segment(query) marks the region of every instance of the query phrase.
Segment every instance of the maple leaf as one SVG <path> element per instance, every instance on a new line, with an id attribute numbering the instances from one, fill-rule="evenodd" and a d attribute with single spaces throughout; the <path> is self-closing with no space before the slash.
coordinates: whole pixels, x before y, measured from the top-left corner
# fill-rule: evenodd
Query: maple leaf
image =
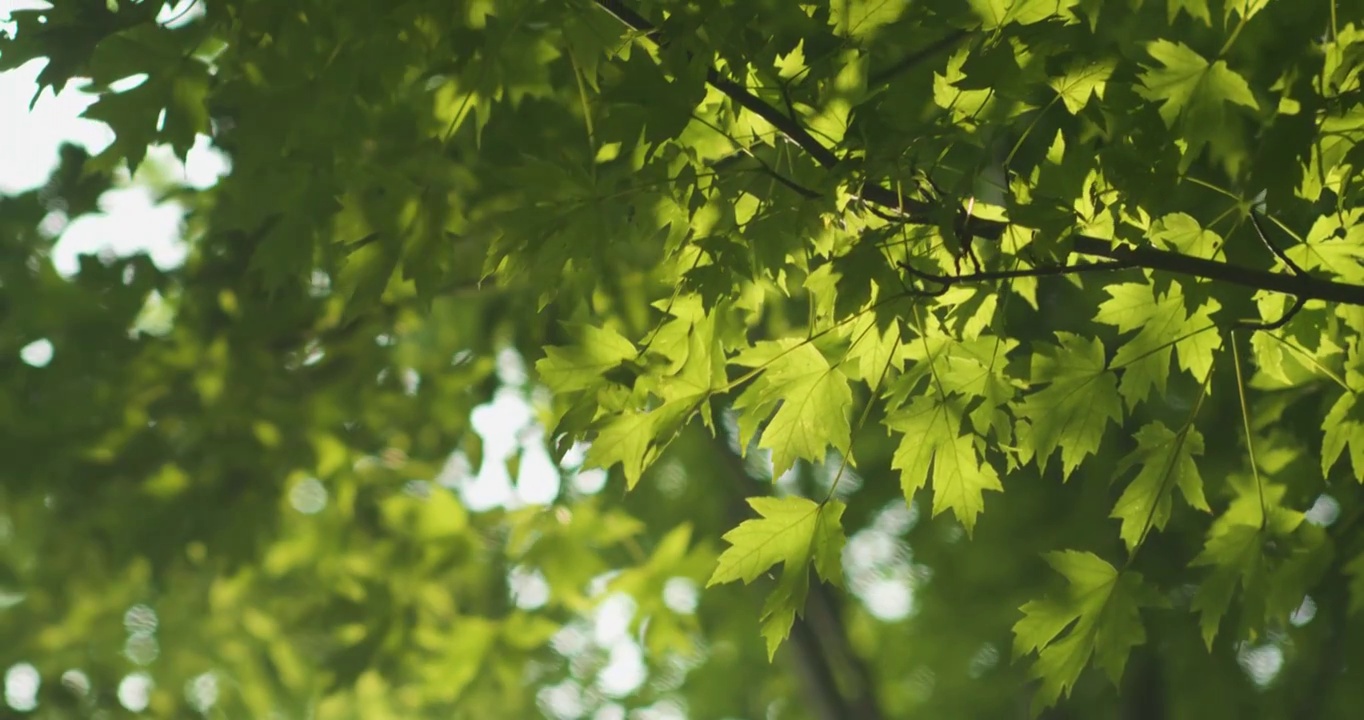
<path id="1" fill-rule="evenodd" d="M 1139 76 L 1142 84 L 1136 91 L 1146 99 L 1161 102 L 1158 110 L 1167 127 L 1172 128 L 1178 123 L 1190 144 L 1183 163 L 1190 163 L 1214 134 L 1226 132 L 1226 104 L 1230 103 L 1258 111 L 1259 106 L 1245 79 L 1221 60 L 1211 63 L 1186 45 L 1165 40 L 1157 40 L 1147 45 L 1148 53 L 1164 67 L 1148 69 Z"/>
<path id="2" fill-rule="evenodd" d="M 1137 335 L 1118 348 L 1110 367 L 1123 370 L 1120 391 L 1130 408 L 1146 398 L 1153 387 L 1162 395 L 1166 390 L 1172 353 L 1178 347 L 1181 367 L 1200 379 L 1209 371 L 1215 351 L 1220 347 L 1220 336 L 1215 332 L 1211 317 L 1221 306 L 1211 298 L 1191 315 L 1187 313 L 1181 287 L 1173 281 L 1169 290 L 1158 298 L 1152 285 L 1141 283 L 1126 283 L 1108 286 L 1104 290 L 1112 297 L 1100 305 L 1095 321 L 1115 326 L 1123 333 L 1138 330 Z"/>
<path id="3" fill-rule="evenodd" d="M 1086 340 L 1072 333 L 1056 333 L 1061 344 L 1044 346 L 1032 358 L 1032 378 L 1035 383 L 1048 383 L 1046 387 L 1025 397 L 1018 408 L 1020 416 L 1028 421 L 1020 424 L 1017 432 L 1025 462 L 1035 454 L 1040 469 L 1044 472 L 1049 457 L 1060 447 L 1064 477 L 1068 478 L 1084 457 L 1097 451 L 1109 422 L 1121 423 L 1122 406 L 1113 374 L 1105 368 L 1103 344 L 1099 339 Z"/>
<path id="4" fill-rule="evenodd" d="M 633 489 L 641 477 L 644 470 L 648 468 L 672 439 L 697 405 L 690 397 L 668 402 L 651 411 L 628 411 L 609 414 L 598 428 L 596 436 L 588 448 L 585 461 L 588 466 L 608 469 L 618 462 L 622 465 L 628 488 Z"/>
<path id="5" fill-rule="evenodd" d="M 604 374 L 624 361 L 633 359 L 637 352 L 634 345 L 611 327 L 579 326 L 580 339 L 577 344 L 566 347 L 546 347 L 546 357 L 536 363 L 536 369 L 542 381 L 551 389 L 557 392 L 568 392 L 587 389 L 600 383 Z"/>
<path id="6" fill-rule="evenodd" d="M 82 116 L 88 119 L 103 122 L 115 133 L 115 142 L 97 156 L 102 166 L 112 168 L 122 159 L 126 160 L 130 172 L 135 172 L 144 160 L 149 144 L 156 138 L 158 117 L 163 110 L 164 82 L 149 82 L 119 93 L 107 92 L 100 95 L 98 100 L 84 110 Z"/>
<path id="7" fill-rule="evenodd" d="M 971 7 L 982 20 L 984 29 L 995 29 L 1011 23 L 1026 25 L 1033 24 L 1054 17 L 1073 18 L 1072 8 L 1079 4 L 1080 0 L 970 0 Z"/>
<path id="8" fill-rule="evenodd" d="M 845 505 L 834 499 L 821 504 L 802 497 L 755 497 L 747 500 L 761 518 L 747 520 L 722 536 L 731 545 L 720 556 L 706 587 L 739 580 L 747 584 L 780 563 L 783 567 L 780 580 L 767 599 L 763 612 L 763 634 L 767 639 L 769 659 L 788 634 L 796 614 L 802 612 L 809 585 L 808 570 L 812 562 L 820 578 L 841 585 L 841 553 L 846 538 L 840 524 Z"/>
<path id="9" fill-rule="evenodd" d="M 1142 607 L 1158 607 L 1165 604 L 1154 590 L 1144 585 L 1142 575 L 1129 571 L 1120 571 L 1093 553 L 1069 550 L 1046 554 L 1047 563 L 1069 581 L 1063 596 L 1030 601 L 1019 608 L 1025 615 L 1012 627 L 1015 635 L 1014 653 L 1017 658 L 1034 651 L 1039 654 L 1031 674 L 1042 680 L 1042 686 L 1033 703 L 1034 712 L 1052 704 L 1063 695 L 1067 695 L 1091 657 L 1115 683 L 1120 680 L 1130 649 L 1145 642 L 1146 637 L 1140 614 Z"/>
<path id="10" fill-rule="evenodd" d="M 1310 230 L 1304 242 L 1292 246 L 1285 251 L 1285 255 L 1306 271 L 1324 270 L 1348 282 L 1364 283 L 1364 247 L 1360 244 L 1364 239 L 1364 226 L 1358 225 L 1349 226 L 1344 238 L 1334 237 L 1335 233 L 1342 228 L 1339 220 L 1333 214 L 1318 219 Z M 1357 216 L 1349 219 L 1357 220 Z"/>
<path id="11" fill-rule="evenodd" d="M 1202 454 L 1204 448 L 1202 435 L 1188 425 L 1179 433 L 1173 432 L 1160 422 L 1148 423 L 1135 435 L 1139 447 L 1120 462 L 1118 472 L 1119 476 L 1135 464 L 1141 468 L 1119 498 L 1110 516 L 1122 520 L 1120 534 L 1130 552 L 1143 540 L 1148 528 L 1163 529 L 1170 516 L 1172 490 L 1177 486 L 1190 506 L 1206 512 L 1210 510 L 1203 492 L 1203 482 L 1193 458 Z"/>
<path id="12" fill-rule="evenodd" d="M 656 407 L 645 409 L 638 408 L 607 414 L 596 424 L 597 434 L 587 451 L 586 462 L 594 467 L 609 468 L 618 462 L 622 465 L 628 488 L 633 489 L 646 469 L 653 463 L 695 411 L 699 410 L 707 427 L 714 428 L 708 401 L 713 388 L 724 383 L 723 351 L 717 347 L 714 316 L 701 314 L 679 319 L 663 325 L 646 354 L 656 374 L 647 374 L 636 386 L 637 396 L 648 392 L 663 402 Z M 550 367 L 559 382 L 589 382 L 599 376 L 586 370 L 596 367 L 617 368 L 621 361 L 611 362 L 631 346 L 618 335 L 614 341 L 607 335 L 606 348 L 599 346 L 595 353 L 583 348 L 578 356 Z M 556 353 L 556 361 L 566 360 L 564 356 Z"/>
<path id="13" fill-rule="evenodd" d="M 1339 460 L 1344 450 L 1348 447 L 1350 461 L 1355 478 L 1364 483 L 1364 408 L 1357 405 L 1354 392 L 1345 392 L 1335 402 L 1324 418 L 1322 426 L 1324 433 L 1321 457 L 1321 464 L 1323 475 L 1329 476 L 1329 471 Z"/>
<path id="14" fill-rule="evenodd" d="M 830 445 L 846 451 L 850 443 L 851 431 L 848 415 L 852 402 L 851 390 L 846 376 L 831 364 L 813 344 L 795 340 L 765 342 L 735 357 L 733 363 L 750 367 L 766 367 L 761 375 L 735 400 L 734 407 L 751 422 L 777 408 L 761 435 L 759 446 L 772 450 L 773 474 L 778 477 L 792 467 L 797 459 L 816 460 L 824 458 Z"/>
<path id="15" fill-rule="evenodd" d="M 1167 10 L 1169 23 L 1173 24 L 1180 10 L 1185 11 L 1190 17 L 1202 21 L 1205 25 L 1212 26 L 1211 15 L 1208 4 L 1208 0 L 1168 0 Z"/>
<path id="16" fill-rule="evenodd" d="M 1224 253 L 1222 252 L 1223 240 L 1218 234 L 1201 226 L 1195 218 L 1184 213 L 1174 213 L 1162 217 L 1152 224 L 1151 237 L 1152 239 L 1184 254 L 1207 259 L 1221 259 Z"/>
<path id="17" fill-rule="evenodd" d="M 684 330 L 678 338 L 672 340 L 671 361 L 659 379 L 655 393 L 666 402 L 683 401 L 697 405 L 708 428 L 713 426 L 708 400 L 714 388 L 723 386 L 725 382 L 724 354 L 717 332 L 717 325 L 714 315 L 706 314 L 687 320 L 678 320 L 668 325 Z M 663 339 L 665 343 L 670 341 L 661 333 L 655 340 Z"/>
<path id="18" fill-rule="evenodd" d="M 875 326 L 876 320 L 874 313 L 865 313 L 852 327 L 850 334 L 853 343 L 848 352 L 847 361 L 855 361 L 858 375 L 873 391 L 877 390 L 884 377 L 888 376 L 890 369 L 903 370 L 905 355 L 898 325 L 893 325 L 880 333 Z"/>
<path id="19" fill-rule="evenodd" d="M 1091 63 L 1073 65 L 1065 74 L 1051 79 L 1048 83 L 1057 93 L 1070 113 L 1077 114 L 1084 108 L 1092 96 L 1102 101 L 1107 82 L 1117 63 L 1110 59 Z"/>
<path id="20" fill-rule="evenodd" d="M 1252 640 L 1267 619 L 1286 620 L 1323 569 L 1321 561 L 1330 557 L 1322 528 L 1302 523 L 1304 514 L 1281 505 L 1287 487 L 1252 476 L 1233 476 L 1230 483 L 1236 495 L 1227 509 L 1215 519 L 1208 532 L 1204 547 L 1191 565 L 1211 567 L 1211 572 L 1200 586 L 1192 601 L 1192 609 L 1200 613 L 1200 625 L 1205 642 L 1210 649 L 1222 620 L 1239 586 L 1246 609 L 1241 615 Z"/>
<path id="21" fill-rule="evenodd" d="M 1232 14 L 1239 14 L 1243 21 L 1248 20 L 1267 6 L 1270 0 L 1228 0 L 1224 6 L 1224 21 L 1229 22 Z"/>
<path id="22" fill-rule="evenodd" d="M 1007 374 L 1008 354 L 1019 345 L 1018 341 L 983 335 L 971 340 L 961 340 L 947 336 L 935 335 L 903 344 L 906 359 L 914 361 L 892 393 L 892 397 L 901 401 L 920 383 L 927 379 L 932 383 L 934 391 L 946 395 L 957 393 L 994 400 L 1013 396 L 1013 381 Z"/>
<path id="23" fill-rule="evenodd" d="M 869 37 L 880 27 L 893 23 L 903 14 L 910 4 L 907 0 L 846 0 L 830 5 L 829 24 L 833 26 L 836 34 L 857 38 Z"/>
<path id="24" fill-rule="evenodd" d="M 913 494 L 932 478 L 934 517 L 950 508 L 969 534 L 973 531 L 976 517 L 984 509 L 984 491 L 1002 491 L 1002 485 L 994 468 L 983 460 L 975 446 L 973 434 L 960 432 L 961 420 L 960 408 L 922 396 L 915 399 L 909 406 L 887 419 L 887 425 L 904 434 L 892 460 L 892 468 L 901 470 L 902 491 L 907 501 L 912 500 Z"/>

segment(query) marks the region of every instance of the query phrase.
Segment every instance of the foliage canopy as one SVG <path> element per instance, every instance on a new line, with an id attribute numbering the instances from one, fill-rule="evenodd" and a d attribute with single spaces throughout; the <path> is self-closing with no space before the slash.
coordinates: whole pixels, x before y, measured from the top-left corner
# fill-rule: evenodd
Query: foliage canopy
<path id="1" fill-rule="evenodd" d="M 45 717 L 99 716 L 135 678 L 151 714 L 337 718 L 650 716 L 815 718 L 1068 716 L 1347 717 L 1364 702 L 1364 492 L 1364 209 L 1364 3 L 1354 0 L 834 0 L 497 0 L 339 2 L 55 0 L 45 9 L 15 11 L 0 45 L 0 72 L 39 60 L 43 88 L 83 87 L 115 139 L 92 155 L 70 147 L 46 187 L 0 199 L 0 598 L 0 664 L 44 680 L 34 708 Z M 93 213 L 108 188 L 147 177 L 156 145 L 185 158 L 202 136 L 230 157 L 232 172 L 202 191 L 162 176 L 157 189 L 186 208 L 187 263 L 158 268 L 145 256 L 84 256 L 77 274 L 60 275 L 50 261 L 59 223 Z M 592 642 L 591 617 L 620 619 L 644 679 L 619 687 L 621 652 Z M 471 487 L 519 478 L 522 501 L 480 505 Z M 555 483 L 551 498 L 525 499 L 533 477 Z M 21 359 L 35 341 L 52 347 L 50 362 Z"/>

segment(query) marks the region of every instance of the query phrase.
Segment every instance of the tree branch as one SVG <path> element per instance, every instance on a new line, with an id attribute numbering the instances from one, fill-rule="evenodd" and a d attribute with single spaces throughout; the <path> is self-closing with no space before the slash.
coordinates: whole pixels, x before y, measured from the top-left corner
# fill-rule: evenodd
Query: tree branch
<path id="1" fill-rule="evenodd" d="M 912 275 L 924 280 L 946 286 L 965 283 L 998 281 L 1017 278 L 1055 276 L 1059 276 L 1096 271 L 1110 271 L 1135 268 L 1134 263 L 1117 260 L 1099 262 L 1085 262 L 1053 266 L 1046 266 L 1000 271 L 985 271 L 961 275 L 938 275 L 921 270 L 908 263 L 899 263 L 899 267 Z"/>

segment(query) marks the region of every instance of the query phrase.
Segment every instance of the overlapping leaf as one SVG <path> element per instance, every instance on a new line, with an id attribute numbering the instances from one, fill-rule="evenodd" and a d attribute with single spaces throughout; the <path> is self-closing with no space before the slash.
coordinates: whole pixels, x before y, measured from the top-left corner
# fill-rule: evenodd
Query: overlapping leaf
<path id="1" fill-rule="evenodd" d="M 1259 106 L 1246 80 L 1220 59 L 1212 63 L 1186 45 L 1168 40 L 1158 40 L 1148 44 L 1147 51 L 1161 66 L 1148 68 L 1140 77 L 1142 85 L 1138 90 L 1146 99 L 1160 103 L 1159 112 L 1167 127 L 1177 127 L 1190 144 L 1183 163 L 1188 164 L 1215 135 L 1227 131 L 1227 104 L 1238 105 L 1255 111 Z"/>
<path id="2" fill-rule="evenodd" d="M 1200 614 L 1200 624 L 1204 641 L 1211 648 L 1222 621 L 1239 589 L 1244 608 L 1240 615 L 1244 633 L 1254 640 L 1270 621 L 1284 622 L 1325 568 L 1330 553 L 1321 528 L 1303 523 L 1304 514 L 1283 505 L 1286 487 L 1259 477 L 1236 476 L 1231 480 L 1236 495 L 1228 508 L 1212 524 L 1202 551 L 1193 561 L 1192 565 L 1209 567 L 1211 571 L 1197 591 L 1191 607 Z"/>
<path id="3" fill-rule="evenodd" d="M 1051 704 L 1071 690 L 1090 658 L 1116 683 L 1121 677 L 1131 648 L 1146 642 L 1146 633 L 1140 615 L 1141 608 L 1163 605 L 1160 596 L 1145 584 L 1141 575 L 1131 571 L 1120 571 L 1092 553 L 1070 550 L 1048 554 L 1047 561 L 1068 583 L 1064 593 L 1024 604 L 1021 609 L 1024 615 L 1014 626 L 1016 656 L 1038 652 L 1032 674 L 1043 682 L 1033 702 L 1034 711 Z"/>
<path id="4" fill-rule="evenodd" d="M 1210 370 L 1214 353 L 1220 346 L 1220 339 L 1210 318 L 1221 306 L 1211 298 L 1191 314 L 1186 311 L 1186 302 L 1178 283 L 1172 282 L 1169 290 L 1158 296 L 1151 285 L 1143 283 L 1126 283 L 1107 286 L 1104 290 L 1112 297 L 1099 305 L 1096 321 L 1117 327 L 1123 333 L 1137 331 L 1136 335 L 1119 346 L 1111 366 L 1122 371 L 1120 391 L 1130 408 L 1147 398 L 1153 388 L 1162 396 L 1166 391 L 1172 354 L 1178 348 L 1179 366 L 1201 381 Z"/>
<path id="5" fill-rule="evenodd" d="M 1177 486 L 1191 507 L 1206 512 L 1210 510 L 1203 493 L 1203 482 L 1194 459 L 1203 453 L 1204 447 L 1201 433 L 1187 425 L 1178 432 L 1172 431 L 1158 421 L 1145 426 L 1135 434 L 1139 446 L 1119 464 L 1118 475 L 1135 465 L 1140 468 L 1116 502 L 1111 517 L 1121 519 L 1121 536 L 1129 551 L 1134 549 L 1150 530 L 1163 529 L 1170 518 L 1173 491 Z"/>
<path id="6" fill-rule="evenodd" d="M 1064 477 L 1068 477 L 1086 456 L 1097 452 L 1108 424 L 1122 422 L 1122 408 L 1116 381 L 1105 365 L 1103 345 L 1099 339 L 1086 340 L 1071 333 L 1057 333 L 1059 345 L 1044 345 L 1032 358 L 1032 381 L 1045 387 L 1026 396 L 1018 406 L 1018 414 L 1022 419 L 1017 432 L 1021 454 L 1025 462 L 1036 456 L 1039 467 L 1044 470 L 1051 455 L 1060 449 Z"/>
<path id="7" fill-rule="evenodd" d="M 747 520 L 723 536 L 731 546 L 722 553 L 707 586 L 740 580 L 748 584 L 780 563 L 783 567 L 781 577 L 768 598 L 763 611 L 763 631 L 770 657 L 787 636 L 796 614 L 802 612 L 809 585 L 808 570 L 812 563 L 820 576 L 827 581 L 841 583 L 842 574 L 841 553 L 845 538 L 840 521 L 845 506 L 837 500 L 820 503 L 797 497 L 755 497 L 748 500 L 749 505 L 760 514 L 760 518 Z"/>
<path id="8" fill-rule="evenodd" d="M 892 467 L 901 471 L 901 488 L 907 500 L 912 500 L 913 494 L 932 479 L 933 501 L 933 516 L 951 509 L 968 532 L 972 532 L 977 517 L 984 509 L 984 491 L 1003 491 L 998 474 L 981 454 L 974 434 L 962 431 L 960 403 L 940 402 L 929 396 L 920 396 L 887 420 L 888 426 L 904 434 L 892 460 Z"/>
<path id="9" fill-rule="evenodd" d="M 764 370 L 735 402 L 733 407 L 741 412 L 741 430 L 748 427 L 748 438 L 756 428 L 756 424 L 772 413 L 759 443 L 760 447 L 771 449 L 775 476 L 791 468 L 797 459 L 822 460 L 830 447 L 847 452 L 851 434 L 849 417 L 852 401 L 851 389 L 846 376 L 829 362 L 813 344 L 795 340 L 763 342 L 736 356 L 733 363 Z"/>

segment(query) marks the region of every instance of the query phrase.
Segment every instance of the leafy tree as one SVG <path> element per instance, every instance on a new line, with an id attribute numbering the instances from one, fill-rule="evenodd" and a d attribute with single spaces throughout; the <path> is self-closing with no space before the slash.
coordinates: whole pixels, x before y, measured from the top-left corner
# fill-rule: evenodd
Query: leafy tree
<path id="1" fill-rule="evenodd" d="M 37 717 L 449 717 L 889 718 L 894 717 L 1353 717 L 1363 702 L 1364 414 L 1364 212 L 1359 206 L 1364 129 L 1364 3 L 1249 0 L 838 0 L 834 2 L 607 0 L 198 1 L 171 10 L 152 0 L 52 0 L 52 8 L 16 11 L 0 45 L 0 71 L 42 61 L 41 86 L 96 94 L 84 116 L 108 124 L 116 139 L 94 155 L 70 147 L 46 187 L 0 199 L 0 656 L 10 711 Z M 160 269 L 145 256 L 87 256 L 69 277 L 53 268 L 54 225 L 95 211 L 102 192 L 146 175 L 150 147 L 166 145 L 183 158 L 203 135 L 231 158 L 231 173 L 205 191 L 163 181 L 161 194 L 186 206 L 184 266 Z M 487 504 L 474 490 L 499 478 L 520 480 L 520 501 Z"/>

